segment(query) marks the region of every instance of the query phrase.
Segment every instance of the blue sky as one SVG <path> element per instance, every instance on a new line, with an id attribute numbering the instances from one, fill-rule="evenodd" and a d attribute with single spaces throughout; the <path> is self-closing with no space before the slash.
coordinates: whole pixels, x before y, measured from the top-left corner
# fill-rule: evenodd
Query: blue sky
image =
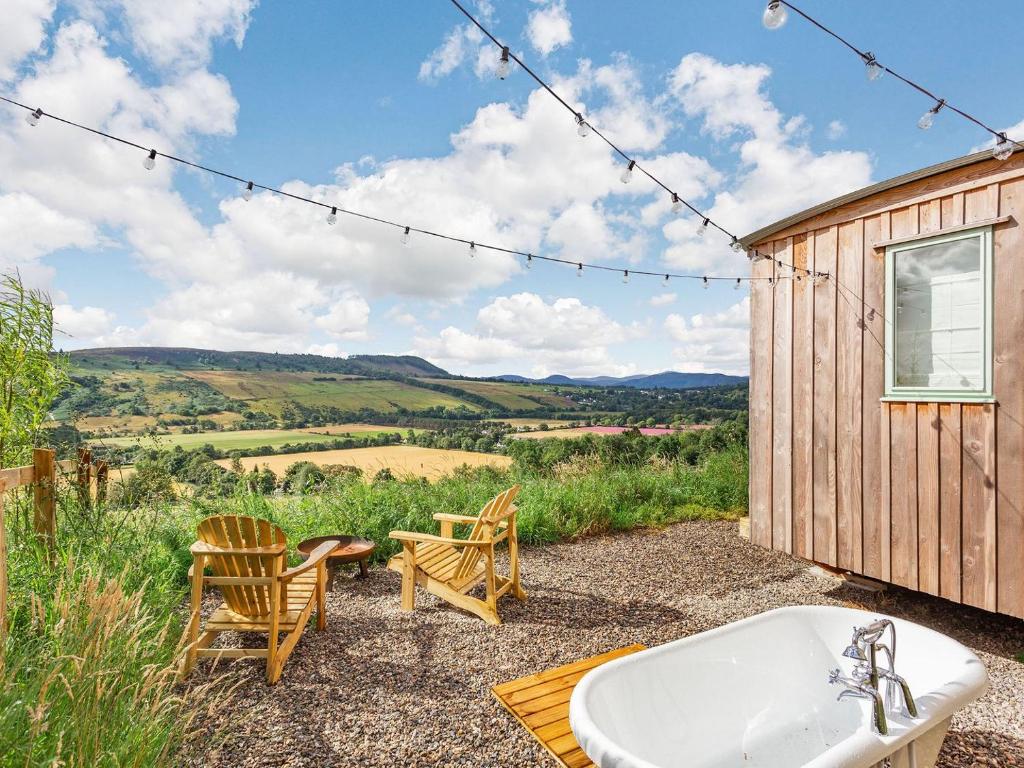
<path id="1" fill-rule="evenodd" d="M 492 75 L 498 52 L 473 34 L 448 0 L 367 3 L 115 0 L 8 0 L 10 22 L 0 34 L 0 91 L 30 104 L 248 178 L 417 226 L 538 253 L 638 269 L 721 275 L 744 274 L 747 264 L 719 237 L 695 238 L 693 218 L 672 215 L 665 195 L 641 178 L 622 186 L 616 159 L 592 137 L 579 139 L 571 118 L 519 70 L 502 82 Z M 53 296 L 66 347 L 150 344 L 333 354 L 416 352 L 459 374 L 622 374 L 670 369 L 746 372 L 748 316 L 744 289 L 638 278 L 623 286 L 619 276 L 541 264 L 526 272 L 517 260 L 417 238 L 404 249 L 393 230 L 346 219 L 329 228 L 317 209 L 260 194 L 245 203 L 236 185 L 161 164 L 147 173 L 138 153 L 45 121 L 32 129 L 15 110 L 1 109 L 0 128 L 0 269 L 14 269 Z M 510 0 L 469 5 L 490 27 L 606 132 L 725 226 L 741 234 L 850 189 L 970 151 L 986 142 L 985 133 L 944 111 L 927 133 L 914 126 L 929 102 L 889 78 L 868 84 L 858 59 L 796 17 L 774 33 L 761 26 L 762 0 L 713 3 Z M 883 60 L 995 125 L 1024 135 L 1024 63 L 1015 53 L 1024 7 L 990 2 L 805 2 L 804 8 Z"/>

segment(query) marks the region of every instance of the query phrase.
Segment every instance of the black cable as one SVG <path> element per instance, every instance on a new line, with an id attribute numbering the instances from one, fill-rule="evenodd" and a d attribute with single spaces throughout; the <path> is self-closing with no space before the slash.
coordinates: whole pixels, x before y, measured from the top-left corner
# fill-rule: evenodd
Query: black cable
<path id="1" fill-rule="evenodd" d="M 1024 143 L 1008 137 L 1002 132 L 998 131 L 972 115 L 950 103 L 945 99 L 939 97 L 927 88 L 895 71 L 881 62 L 875 61 L 876 65 L 894 77 L 932 100 L 942 108 L 947 108 L 985 130 L 1000 140 L 1007 140 L 1020 148 L 1024 148 Z M 846 39 L 796 6 L 786 0 L 777 0 L 780 4 L 788 7 L 811 24 L 837 40 L 856 54 L 866 63 L 872 57 L 869 53 L 858 48 Z"/>
<path id="2" fill-rule="evenodd" d="M 578 261 L 543 255 L 483 243 L 427 229 L 401 224 L 395 221 L 348 209 L 285 191 L 167 153 L 147 147 L 138 143 L 45 111 L 40 108 L 33 108 L 0 94 L 0 100 L 35 114 L 40 117 L 44 116 L 58 122 L 119 143 L 219 177 L 223 178 L 288 198 L 354 217 L 394 227 L 404 233 L 407 231 L 466 245 L 474 244 L 476 248 L 533 259 L 596 270 L 615 272 L 624 272 L 625 268 L 596 264 L 588 264 Z M 750 276 L 739 277 L 694 275 L 637 270 L 631 270 L 631 274 L 694 280 L 744 280 L 749 281 L 770 279 Z M 824 273 L 816 274 L 821 277 L 828 276 Z"/>

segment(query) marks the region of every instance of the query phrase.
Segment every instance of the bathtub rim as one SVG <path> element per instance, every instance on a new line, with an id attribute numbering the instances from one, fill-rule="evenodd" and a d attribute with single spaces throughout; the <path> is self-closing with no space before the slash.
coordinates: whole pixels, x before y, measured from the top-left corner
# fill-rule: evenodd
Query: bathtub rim
<path id="1" fill-rule="evenodd" d="M 927 692 L 929 699 L 939 696 L 938 702 L 930 700 L 923 706 L 919 703 L 920 717 L 912 721 L 896 718 L 890 721 L 894 727 L 888 736 L 879 736 L 871 729 L 869 708 L 866 702 L 857 702 L 862 712 L 862 724 L 854 733 L 805 764 L 802 768 L 824 768 L 843 764 L 847 761 L 870 765 L 881 761 L 984 694 L 988 688 L 989 681 L 986 669 L 976 654 L 954 638 L 915 622 L 875 611 L 832 605 L 800 605 L 776 608 L 610 661 L 588 672 L 577 684 L 570 698 L 569 715 L 570 727 L 580 746 L 590 759 L 599 765 L 606 760 L 613 765 L 631 765 L 637 768 L 662 768 L 627 751 L 604 735 L 587 712 L 584 701 L 592 688 L 622 665 L 634 664 L 645 658 L 671 652 L 678 648 L 722 634 L 731 632 L 780 614 L 830 613 L 865 623 L 881 618 L 893 620 L 899 632 L 900 625 L 911 625 L 948 643 L 956 644 L 964 655 L 964 668 L 955 680 Z"/>

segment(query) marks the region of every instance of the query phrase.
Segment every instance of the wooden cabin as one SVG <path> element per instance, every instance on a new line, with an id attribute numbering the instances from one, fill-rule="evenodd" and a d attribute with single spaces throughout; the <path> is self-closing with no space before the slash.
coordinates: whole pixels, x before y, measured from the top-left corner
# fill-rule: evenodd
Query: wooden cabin
<path id="1" fill-rule="evenodd" d="M 743 238 L 743 244 L 797 267 L 830 273 L 828 280 L 788 279 L 788 270 L 767 259 L 753 261 L 753 276 L 784 279 L 751 281 L 750 518 L 752 541 L 814 562 L 996 612 L 1024 618 L 1024 214 L 1024 151 L 1001 162 L 984 152 L 936 165 L 862 189 L 782 220 Z"/>

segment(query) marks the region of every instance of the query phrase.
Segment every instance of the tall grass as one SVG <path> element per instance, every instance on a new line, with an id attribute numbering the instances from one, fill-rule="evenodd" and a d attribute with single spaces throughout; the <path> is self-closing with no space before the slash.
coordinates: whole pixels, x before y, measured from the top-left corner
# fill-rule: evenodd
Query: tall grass
<path id="1" fill-rule="evenodd" d="M 144 766 L 164 764 L 187 735 L 197 711 L 189 691 L 177 687 L 173 662 L 178 653 L 178 628 L 172 617 L 147 604 L 145 587 L 129 591 L 124 575 L 108 578 L 94 568 L 69 562 L 57 579 L 52 595 L 32 598 L 30 620 L 8 645 L 0 682 L 0 766 L 64 765 L 69 766 Z"/>

